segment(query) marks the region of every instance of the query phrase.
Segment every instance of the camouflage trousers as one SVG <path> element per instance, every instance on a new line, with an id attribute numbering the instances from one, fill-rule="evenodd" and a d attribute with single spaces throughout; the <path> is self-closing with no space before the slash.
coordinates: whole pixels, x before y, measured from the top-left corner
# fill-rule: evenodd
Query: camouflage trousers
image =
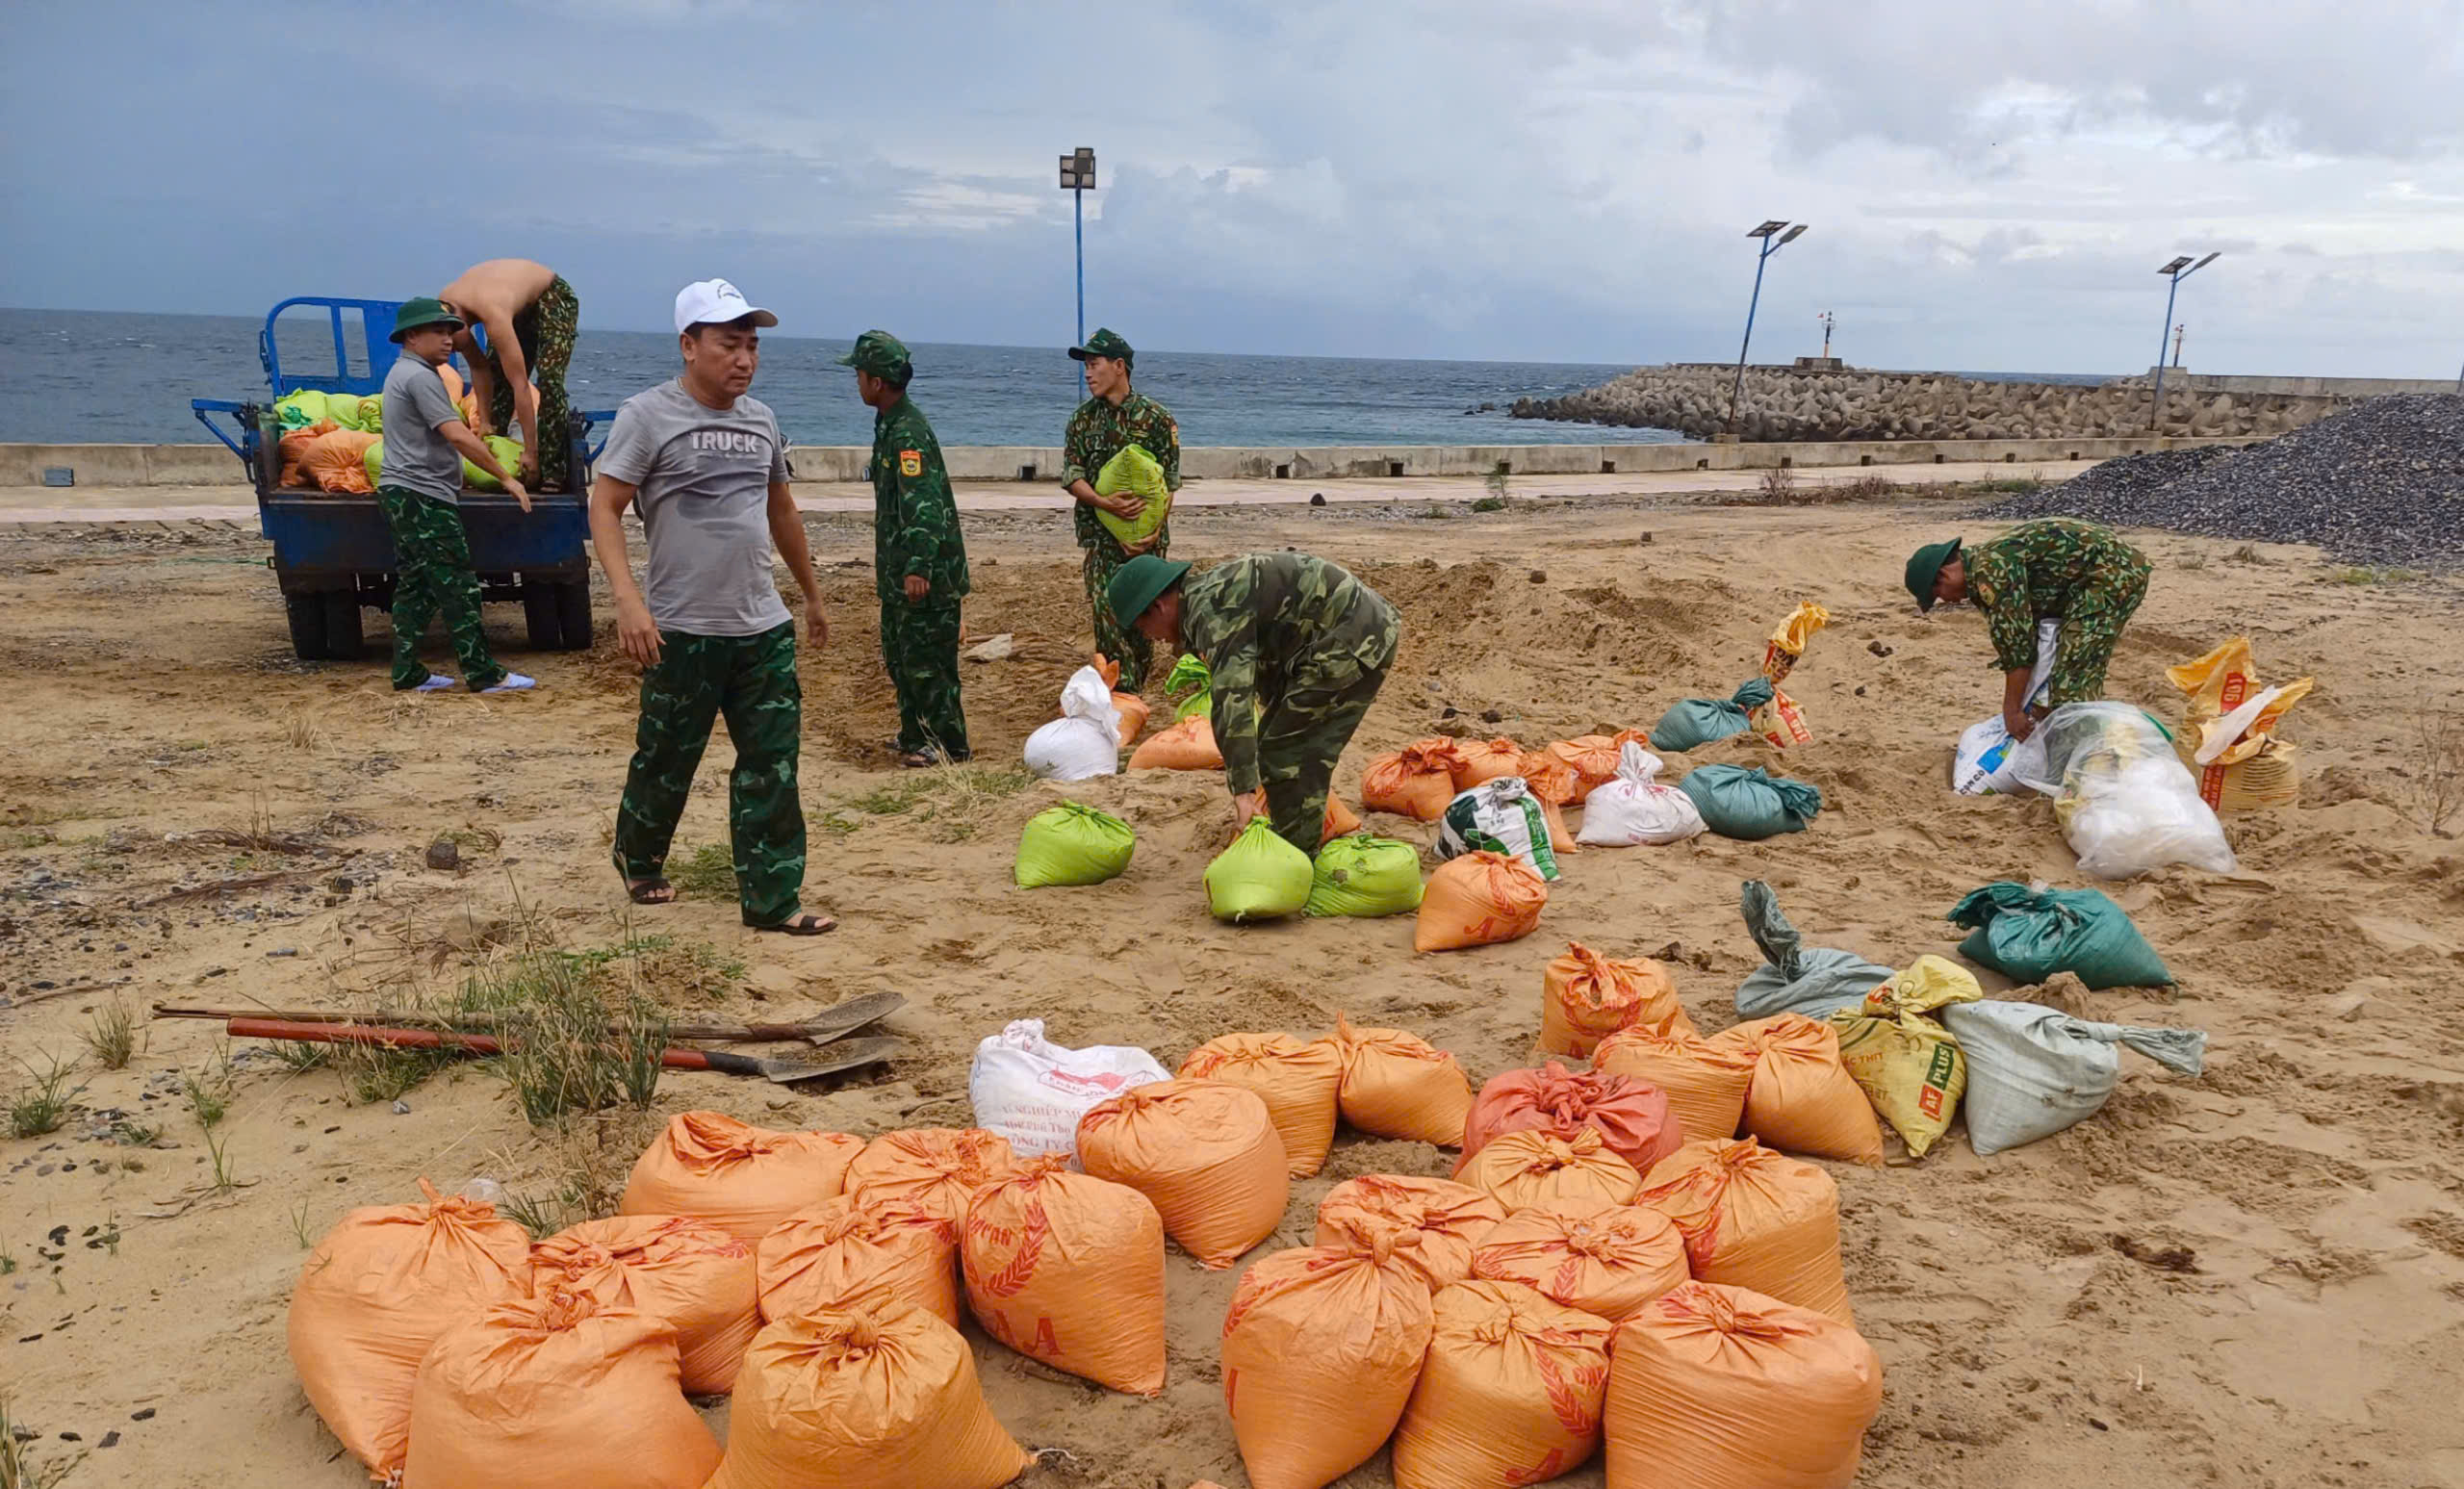
<path id="1" fill-rule="evenodd" d="M 1352 651 L 1323 659 L 1296 658 L 1279 693 L 1266 704 L 1259 722 L 1259 772 L 1272 827 L 1281 837 L 1314 857 L 1322 844 L 1326 801 L 1335 766 L 1381 687 L 1399 640 L 1390 632 L 1381 648 L 1371 646 L 1364 655 Z"/>
<path id="2" fill-rule="evenodd" d="M 732 860 L 745 924 L 768 926 L 783 923 L 798 913 L 807 855 L 806 827 L 798 792 L 801 702 L 793 621 L 758 634 L 739 637 L 662 632 L 660 660 L 642 676 L 636 743 L 618 813 L 614 848 L 616 866 L 630 881 L 660 874 L 716 716 L 724 716 L 737 755 L 730 779 L 730 820 Z"/>
<path id="3" fill-rule="evenodd" d="M 2103 699 L 2109 666 L 2122 630 L 2143 600 L 2152 569 L 2143 557 L 2134 562 L 2109 564 L 2090 581 L 2074 588 L 2061 621 L 2055 662 L 2049 677 L 2049 706 Z"/>
<path id="4" fill-rule="evenodd" d="M 571 405 L 564 383 L 578 333 L 578 298 L 563 276 L 555 276 L 537 301 L 514 316 L 514 328 L 538 392 L 538 491 L 571 490 Z M 515 432 L 514 391 L 499 367 L 491 367 L 495 372 L 490 412 L 491 427 L 500 433 Z"/>
<path id="5" fill-rule="evenodd" d="M 1112 578 L 1130 557 L 1109 532 L 1102 532 L 1086 548 L 1084 565 L 1085 587 L 1092 615 L 1096 650 L 1120 665 L 1119 691 L 1142 692 L 1153 659 L 1151 643 L 1142 634 L 1119 625 L 1113 615 L 1106 591 Z M 1168 557 L 1168 528 L 1150 551 L 1158 558 Z"/>
<path id="6" fill-rule="evenodd" d="M 937 752 L 959 761 L 970 757 L 962 706 L 958 652 L 962 605 L 956 599 L 911 603 L 902 598 L 881 602 L 880 643 L 885 667 L 896 691 L 900 719 L 898 746 L 903 753 Z"/>
<path id="7" fill-rule="evenodd" d="M 467 686 L 475 691 L 497 684 L 507 673 L 493 657 L 482 631 L 480 585 L 472 566 L 466 532 L 456 506 L 397 486 L 379 486 L 375 495 L 386 515 L 396 552 L 396 580 L 392 609 L 394 636 L 393 688 L 405 691 L 425 682 L 432 674 L 419 659 L 419 647 L 431 620 L 442 610 Z"/>

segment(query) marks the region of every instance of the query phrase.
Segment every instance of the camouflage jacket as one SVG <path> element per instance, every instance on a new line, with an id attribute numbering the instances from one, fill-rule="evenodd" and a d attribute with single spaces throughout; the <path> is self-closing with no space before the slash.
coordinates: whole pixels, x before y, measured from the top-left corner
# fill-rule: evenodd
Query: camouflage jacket
<path id="1" fill-rule="evenodd" d="M 2063 617 L 2100 587 L 2124 585 L 2149 572 L 2148 560 L 2106 527 L 2076 520 L 2048 520 L 2027 524 L 1967 553 L 1964 560 L 1970 600 L 1986 616 L 1997 668 L 2006 672 L 2032 668 L 2036 663 L 2038 619 Z"/>
<path id="2" fill-rule="evenodd" d="M 1262 706 L 1306 706 L 1306 691 L 1341 689 L 1391 661 L 1399 638 L 1400 618 L 1388 602 L 1337 564 L 1306 554 L 1280 552 L 1238 557 L 1185 581 L 1181 629 L 1184 647 L 1211 668 L 1212 720 L 1231 791 L 1240 795 L 1260 785 L 1259 721 Z M 1289 734 L 1301 720 L 1285 720 L 1277 732 Z"/>
<path id="3" fill-rule="evenodd" d="M 937 439 L 922 411 L 904 398 L 890 409 L 877 411 L 871 473 L 876 494 L 875 519 L 877 593 L 882 602 L 904 601 L 903 580 L 911 575 L 928 579 L 933 601 L 954 601 L 968 594 L 970 581 L 958 512 Z"/>
<path id="4" fill-rule="evenodd" d="M 1082 478 L 1091 485 L 1107 462 L 1131 444 L 1143 448 L 1161 463 L 1168 488 L 1177 493 L 1182 484 L 1177 425 L 1169 412 L 1150 398 L 1132 393 L 1117 407 L 1101 398 L 1089 398 L 1073 413 L 1067 427 L 1061 481 L 1065 489 Z M 1114 540 L 1097 520 L 1094 509 L 1080 501 L 1073 506 L 1074 532 L 1081 548 Z"/>

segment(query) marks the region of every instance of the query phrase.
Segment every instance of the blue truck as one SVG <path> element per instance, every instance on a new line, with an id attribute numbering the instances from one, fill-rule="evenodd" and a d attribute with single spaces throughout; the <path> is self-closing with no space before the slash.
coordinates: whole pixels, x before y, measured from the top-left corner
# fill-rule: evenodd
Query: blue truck
<path id="1" fill-rule="evenodd" d="M 300 659 L 357 659 L 364 655 L 363 610 L 390 610 L 396 579 L 396 557 L 387 522 L 374 497 L 280 487 L 280 421 L 274 400 L 302 388 L 364 396 L 378 392 L 399 349 L 389 339 L 398 302 L 302 295 L 281 301 L 268 314 L 258 346 L 270 391 L 262 400 L 192 399 L 193 416 L 243 462 L 257 495 L 262 534 L 273 545 L 270 562 L 284 597 L 294 651 Z M 573 442 L 574 493 L 534 495 L 527 514 L 509 494 L 465 491 L 460 508 L 484 602 L 521 603 L 530 646 L 539 650 L 586 650 L 593 640 L 586 497 L 593 430 L 612 422 L 612 412 L 577 413 L 561 436 Z M 297 312 L 286 329 L 295 347 L 321 313 L 332 345 L 330 365 L 320 352 L 304 367 L 285 367 L 277 323 L 287 313 Z"/>

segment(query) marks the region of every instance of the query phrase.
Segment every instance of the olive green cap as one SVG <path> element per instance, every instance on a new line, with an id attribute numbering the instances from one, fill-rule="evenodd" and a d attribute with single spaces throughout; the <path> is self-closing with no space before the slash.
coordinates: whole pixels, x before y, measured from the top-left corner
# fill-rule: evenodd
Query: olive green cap
<path id="1" fill-rule="evenodd" d="M 1106 590 L 1108 603 L 1121 627 L 1131 627 L 1163 594 L 1183 578 L 1193 565 L 1186 561 L 1171 561 L 1150 553 L 1133 556 L 1115 573 Z"/>
<path id="2" fill-rule="evenodd" d="M 405 301 L 398 309 L 394 328 L 388 340 L 398 345 L 410 331 L 431 324 L 445 324 L 455 330 L 461 329 L 465 322 L 435 296 L 420 296 Z"/>
<path id="3" fill-rule="evenodd" d="M 904 382 L 911 376 L 912 367 L 910 351 L 899 340 L 883 330 L 872 329 L 857 338 L 850 352 L 836 360 L 838 364 L 894 382 Z"/>
<path id="4" fill-rule="evenodd" d="M 1071 358 L 1082 362 L 1096 357 L 1117 360 L 1127 364 L 1134 360 L 1134 349 L 1122 337 L 1108 328 L 1099 328 L 1083 345 L 1069 348 L 1068 354 Z"/>
<path id="5" fill-rule="evenodd" d="M 1930 611 L 1937 603 L 1935 589 L 1940 571 L 1961 551 L 1962 539 L 1956 538 L 1922 547 L 1913 553 L 1907 564 L 1905 584 L 1923 611 Z"/>

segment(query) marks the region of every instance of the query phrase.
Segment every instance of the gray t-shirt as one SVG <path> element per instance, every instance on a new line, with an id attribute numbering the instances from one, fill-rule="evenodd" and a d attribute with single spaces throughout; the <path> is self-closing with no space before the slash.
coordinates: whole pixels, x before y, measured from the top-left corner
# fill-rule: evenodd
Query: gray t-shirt
<path id="1" fill-rule="evenodd" d="M 383 455 L 381 473 L 383 483 L 457 505 L 463 483 L 460 453 L 437 431 L 440 424 L 460 419 L 435 368 L 407 352 L 398 355 L 384 382 L 382 420 Z"/>
<path id="2" fill-rule="evenodd" d="M 596 471 L 633 485 L 649 551 L 644 589 L 649 609 L 660 630 L 717 636 L 757 635 L 791 619 L 775 583 L 767 514 L 768 485 L 789 479 L 783 443 L 770 407 L 746 396 L 723 411 L 701 404 L 675 380 L 636 395 L 621 406 Z"/>

